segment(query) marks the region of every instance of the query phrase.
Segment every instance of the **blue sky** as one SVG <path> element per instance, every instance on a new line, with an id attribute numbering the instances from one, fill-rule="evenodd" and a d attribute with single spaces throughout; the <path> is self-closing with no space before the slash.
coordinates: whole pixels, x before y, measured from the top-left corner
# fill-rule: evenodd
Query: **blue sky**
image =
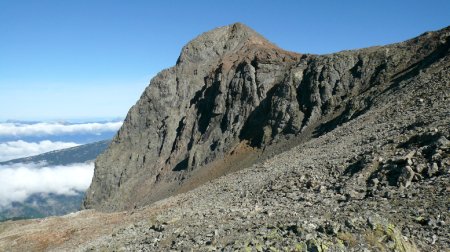
<path id="1" fill-rule="evenodd" d="M 93 0 L 65 1 L 51 0 L 30 1 L 18 0 L 12 1 L 0 0 L 0 120 L 13 119 L 25 120 L 124 117 L 130 106 L 136 102 L 152 76 L 164 68 L 174 65 L 182 46 L 199 34 L 210 29 L 240 21 L 248 25 L 282 48 L 298 52 L 323 54 L 343 50 L 398 42 L 418 35 L 426 31 L 439 29 L 450 25 L 450 0 L 407 1 L 242 1 L 231 0 L 225 1 L 98 1 Z"/>

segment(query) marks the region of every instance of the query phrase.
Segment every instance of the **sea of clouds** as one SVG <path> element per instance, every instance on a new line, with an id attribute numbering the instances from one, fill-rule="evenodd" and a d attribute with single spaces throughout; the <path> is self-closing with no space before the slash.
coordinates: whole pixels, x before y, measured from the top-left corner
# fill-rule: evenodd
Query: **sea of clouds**
<path id="1" fill-rule="evenodd" d="M 41 122 L 32 124 L 20 123 L 0 123 L 0 136 L 24 136 L 47 135 L 77 134 L 88 133 L 100 133 L 108 131 L 117 131 L 121 127 L 122 123 L 121 121 L 117 122 L 93 123 L 70 124 Z"/>
<path id="2" fill-rule="evenodd" d="M 0 165 L 0 209 L 10 207 L 12 202 L 23 202 L 30 196 L 37 193 L 51 193 L 63 195 L 74 195 L 81 191 L 85 191 L 89 186 L 93 177 L 94 167 L 94 163 L 84 164 L 86 163 L 77 164 L 73 164 L 65 166 L 56 166 L 50 167 L 43 164 L 19 164 L 9 165 Z"/>
<path id="3" fill-rule="evenodd" d="M 0 122 L 0 162 L 19 158 L 32 156 L 51 151 L 73 147 L 82 144 L 111 138 L 122 125 L 122 121 L 109 122 L 69 123 L 34 122 L 30 123 L 22 122 Z M 10 164 L 0 165 L 0 209 L 10 207 L 12 202 L 22 202 L 32 195 L 39 193 L 46 194 L 51 193 L 65 195 L 73 195 L 77 193 L 85 191 L 89 186 L 93 177 L 94 167 L 93 163 L 76 163 L 65 166 L 49 166 L 44 163 L 26 163 L 28 164 L 19 163 L 17 164 Z M 74 139 L 77 141 L 71 141 L 68 139 Z"/>
<path id="4" fill-rule="evenodd" d="M 58 141 L 54 142 L 47 140 L 36 142 L 26 142 L 22 140 L 16 141 L 11 141 L 0 143 L 0 161 L 5 161 L 25 157 L 36 155 L 51 151 L 73 147 L 80 145 L 73 142 L 62 142 Z"/>
<path id="5" fill-rule="evenodd" d="M 97 123 L 99 122 L 70 124 L 64 123 L 50 123 L 46 122 L 26 123 L 0 123 L 0 162 L 3 161 L 36 155 L 51 151 L 73 147 L 83 143 L 87 143 L 90 141 L 73 141 L 75 139 L 79 140 L 84 138 L 88 138 L 98 140 L 104 140 L 91 137 L 106 133 L 113 134 L 122 126 L 121 120 L 116 122 L 111 122 Z M 72 141 L 66 141 L 71 138 Z M 73 136 L 81 136 L 78 138 Z"/>

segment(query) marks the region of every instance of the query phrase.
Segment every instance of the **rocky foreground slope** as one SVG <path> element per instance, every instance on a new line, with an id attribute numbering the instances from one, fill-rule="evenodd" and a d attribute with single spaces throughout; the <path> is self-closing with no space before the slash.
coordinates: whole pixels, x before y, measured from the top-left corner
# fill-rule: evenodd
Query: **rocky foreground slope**
<path id="1" fill-rule="evenodd" d="M 98 160 L 95 176 L 84 206 L 104 210 L 131 209 L 125 212 L 103 213 L 88 209 L 74 215 L 29 221 L 8 222 L 0 225 L 0 250 L 24 250 L 195 251 L 234 250 L 257 251 L 446 251 L 450 246 L 449 229 L 450 185 L 450 28 L 424 34 L 414 39 L 398 44 L 320 56 L 289 53 L 277 48 L 248 28 L 239 23 L 204 34 L 185 47 L 175 67 L 164 71 L 155 78 L 128 115 L 127 119 L 108 151 Z M 248 166 L 247 168 L 205 183 L 209 179 Z"/>

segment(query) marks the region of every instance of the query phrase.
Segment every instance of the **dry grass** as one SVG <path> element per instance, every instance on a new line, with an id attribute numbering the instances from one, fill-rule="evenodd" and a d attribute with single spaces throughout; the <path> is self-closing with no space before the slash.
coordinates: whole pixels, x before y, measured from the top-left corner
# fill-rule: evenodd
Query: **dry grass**
<path id="1" fill-rule="evenodd" d="M 354 247 L 358 244 L 357 240 L 352 233 L 341 232 L 337 234 L 337 238 L 343 241 L 346 246 L 350 247 Z"/>

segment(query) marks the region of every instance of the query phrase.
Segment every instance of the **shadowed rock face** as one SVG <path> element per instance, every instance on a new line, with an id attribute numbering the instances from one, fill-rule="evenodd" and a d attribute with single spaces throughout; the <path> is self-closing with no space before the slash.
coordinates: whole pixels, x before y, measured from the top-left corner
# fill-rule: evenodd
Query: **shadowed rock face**
<path id="1" fill-rule="evenodd" d="M 124 123 L 107 151 L 97 159 L 94 177 L 83 204 L 85 208 L 94 208 L 107 211 L 127 209 L 144 205 L 175 194 L 183 184 L 202 169 L 218 169 L 218 163 L 239 152 L 247 145 L 254 154 L 269 146 L 274 146 L 286 137 L 297 136 L 319 135 L 362 114 L 370 108 L 372 99 L 397 86 L 401 81 L 421 74 L 422 70 L 449 53 L 449 28 L 436 32 L 427 33 L 406 42 L 382 47 L 376 47 L 354 51 L 346 51 L 328 55 L 304 55 L 285 51 L 272 44 L 254 31 L 242 24 L 237 23 L 202 34 L 184 47 L 176 65 L 159 73 L 145 90 L 140 99 L 130 110 Z M 241 166 L 237 161 L 234 166 Z"/>

